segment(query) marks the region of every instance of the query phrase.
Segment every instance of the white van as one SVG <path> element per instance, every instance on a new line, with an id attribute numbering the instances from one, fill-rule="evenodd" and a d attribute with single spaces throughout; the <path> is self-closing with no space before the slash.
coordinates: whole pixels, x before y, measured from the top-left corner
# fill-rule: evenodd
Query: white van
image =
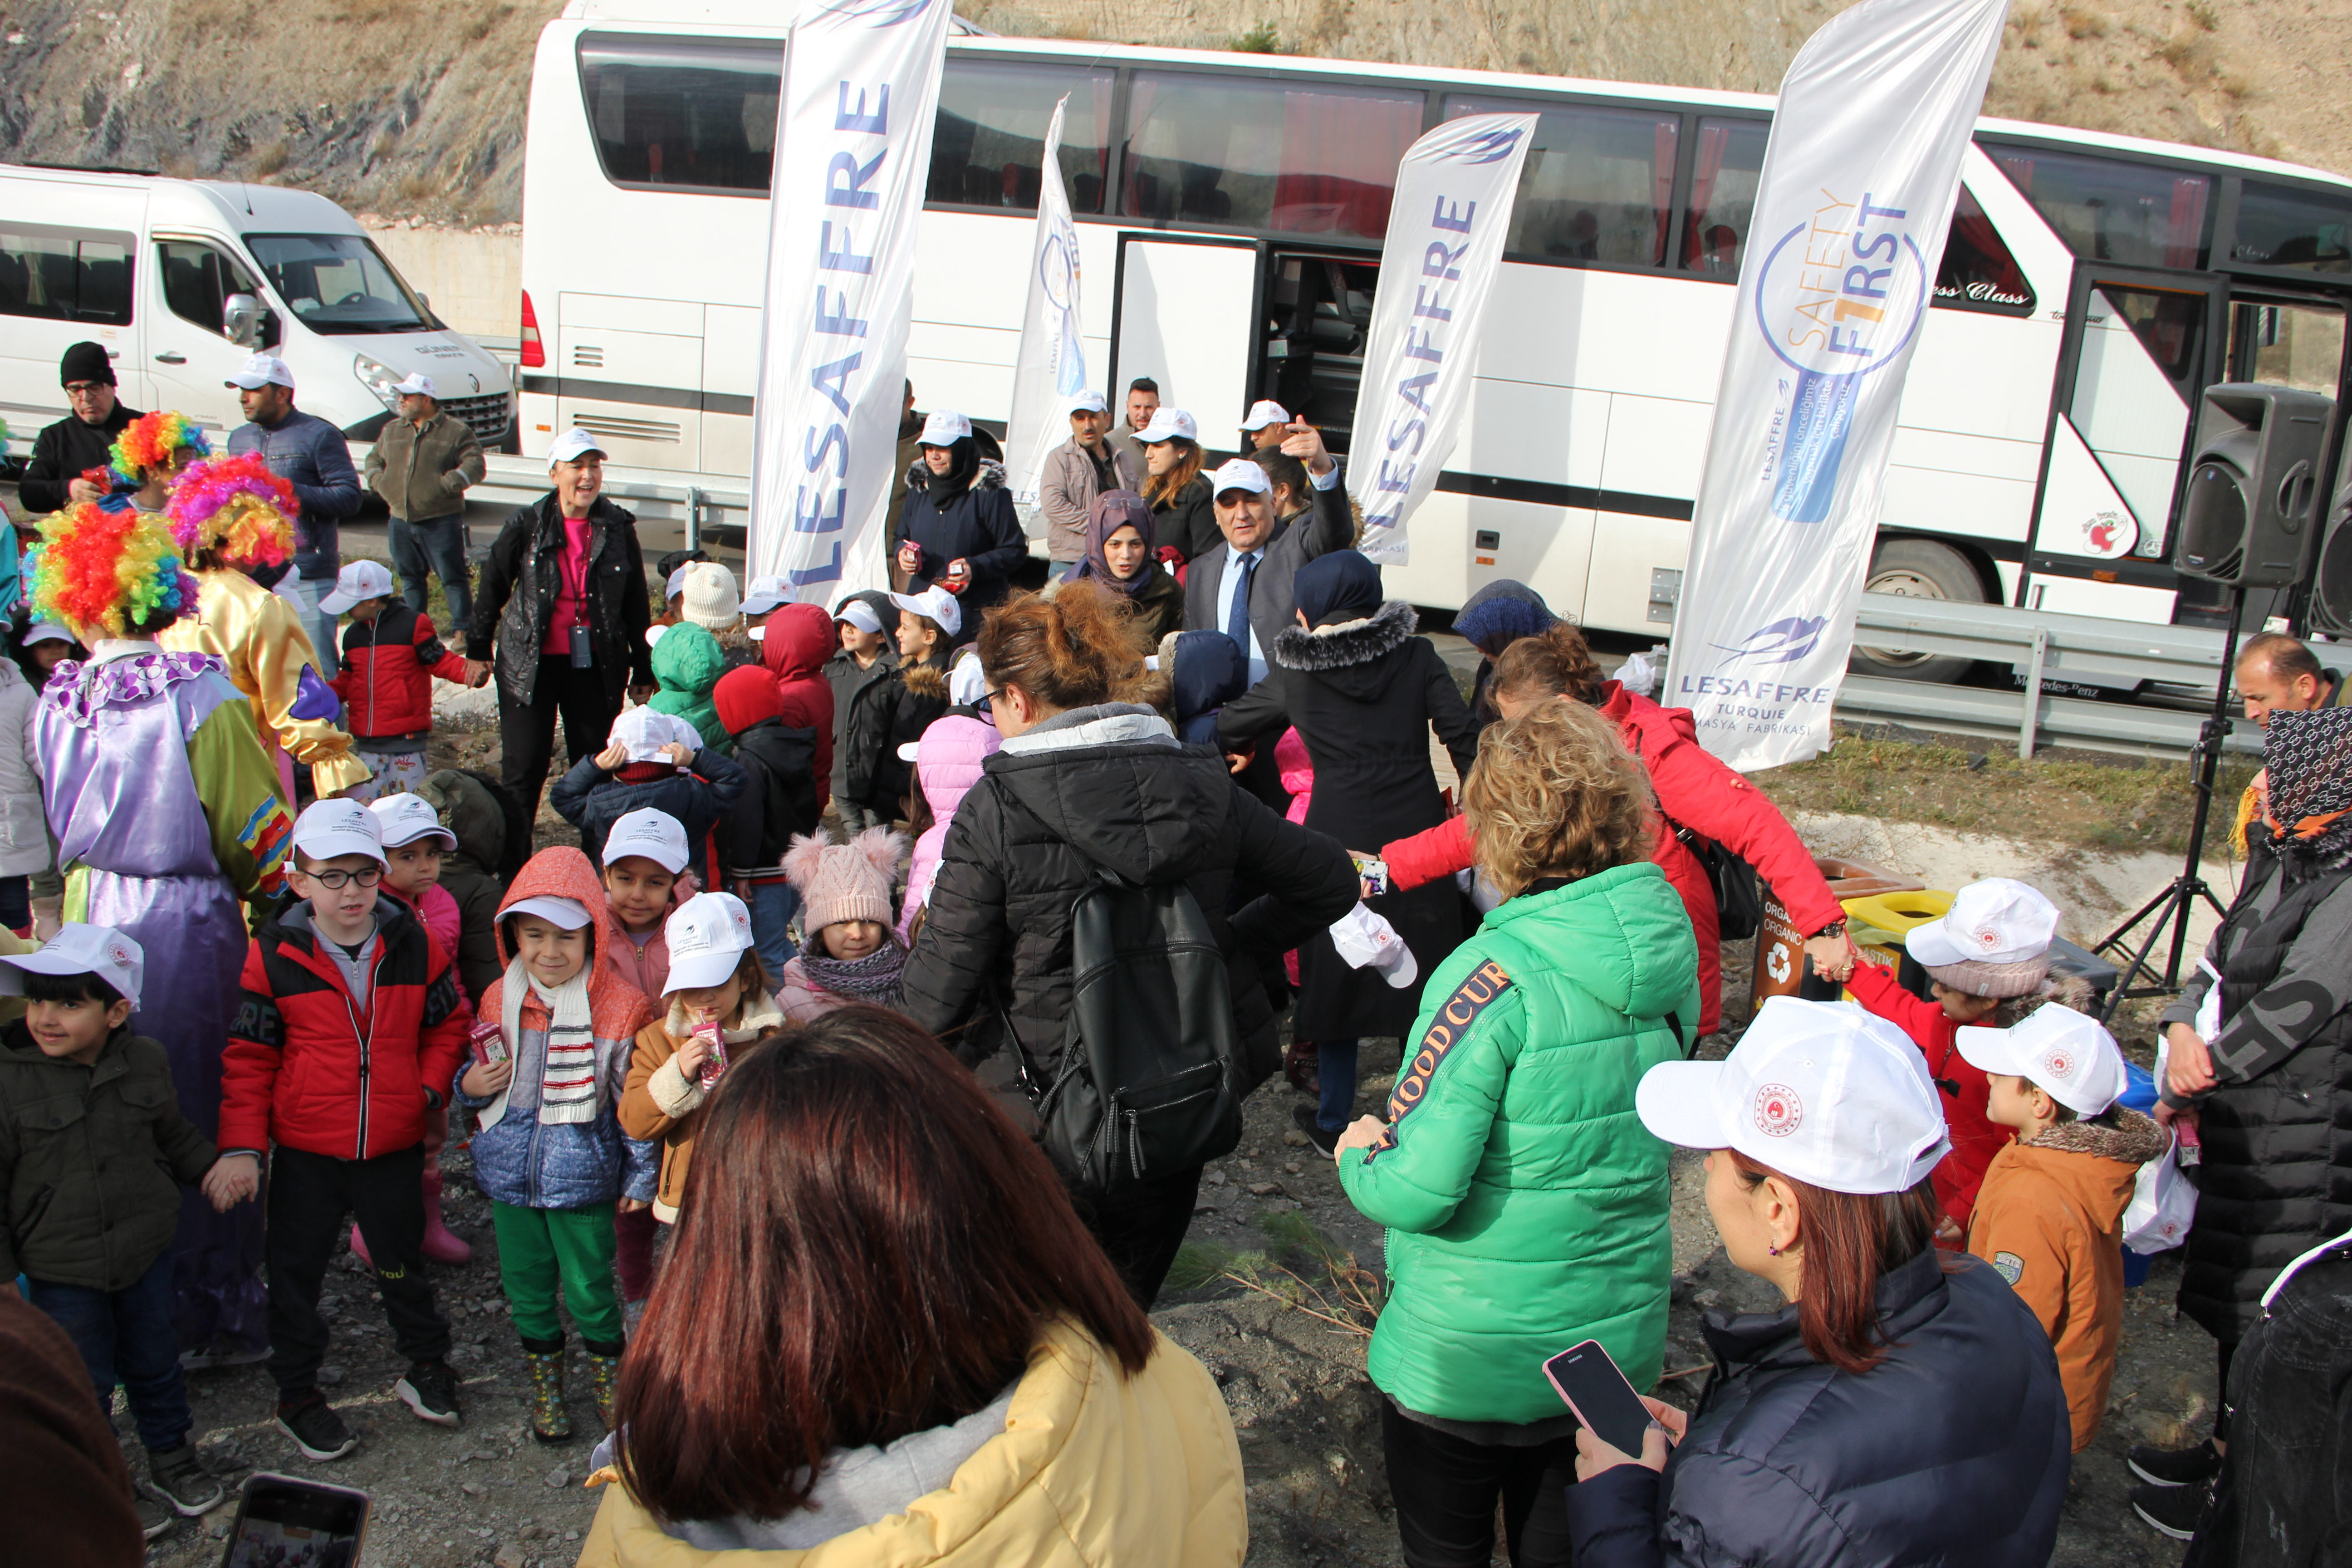
<path id="1" fill-rule="evenodd" d="M 511 427 L 510 378 L 497 359 L 443 324 L 343 209 L 317 194 L 269 186 L 0 164 L 0 417 L 12 426 L 19 454 L 37 429 L 68 414 L 58 371 L 63 350 L 79 340 L 100 342 L 113 362 L 121 398 L 135 408 L 178 410 L 216 433 L 245 423 L 227 376 L 257 347 L 279 355 L 295 374 L 298 407 L 339 426 L 352 443 L 369 444 L 397 411 L 394 384 L 414 371 L 433 378 L 444 409 L 468 422 L 485 447 L 497 447 Z"/>

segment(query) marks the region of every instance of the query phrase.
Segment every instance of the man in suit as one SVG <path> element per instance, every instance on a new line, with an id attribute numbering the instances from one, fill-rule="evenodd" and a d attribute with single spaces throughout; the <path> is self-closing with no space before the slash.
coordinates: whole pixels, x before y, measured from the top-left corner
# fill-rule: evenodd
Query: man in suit
<path id="1" fill-rule="evenodd" d="M 1277 635 L 1295 619 L 1294 581 L 1300 565 L 1330 551 L 1346 548 L 1353 539 L 1354 521 L 1337 466 L 1317 430 L 1295 422 L 1281 449 L 1305 465 L 1312 495 L 1309 508 L 1289 522 L 1278 520 L 1265 468 L 1247 458 L 1232 459 L 1211 476 L 1216 521 L 1227 542 L 1195 558 L 1186 570 L 1185 628 L 1226 631 L 1244 650 L 1253 690 L 1240 701 L 1255 730 L 1275 736 L 1282 731 L 1278 677 L 1269 684 L 1267 655 Z M 1237 776 L 1244 787 L 1276 811 L 1287 808 L 1270 744 L 1260 745 Z"/>

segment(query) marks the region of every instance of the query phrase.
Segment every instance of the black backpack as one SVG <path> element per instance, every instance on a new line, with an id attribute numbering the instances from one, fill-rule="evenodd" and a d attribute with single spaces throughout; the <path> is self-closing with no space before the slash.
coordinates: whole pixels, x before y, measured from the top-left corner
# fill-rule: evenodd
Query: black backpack
<path id="1" fill-rule="evenodd" d="M 476 769 L 461 768 L 454 770 L 483 786 L 499 807 L 505 828 L 505 840 L 499 865 L 488 868 L 502 888 L 509 886 L 534 852 L 534 816 L 494 775 Z"/>
<path id="2" fill-rule="evenodd" d="M 1243 1068 L 1225 959 L 1194 897 L 1181 882 L 1139 888 L 1098 866 L 1071 910 L 1073 994 L 1060 1074 L 1050 1086 L 1041 1085 L 1007 1020 L 1049 1158 L 1087 1194 L 1115 1195 L 1142 1181 L 1198 1166 L 1237 1147 L 1242 1129 Z"/>

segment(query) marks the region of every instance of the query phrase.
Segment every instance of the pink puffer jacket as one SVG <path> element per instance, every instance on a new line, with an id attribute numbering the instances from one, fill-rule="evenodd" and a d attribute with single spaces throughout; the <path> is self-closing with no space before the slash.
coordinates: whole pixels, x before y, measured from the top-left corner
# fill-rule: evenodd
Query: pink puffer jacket
<path id="1" fill-rule="evenodd" d="M 916 911 L 924 907 L 938 868 L 946 836 L 961 801 L 981 777 L 986 758 L 1000 749 L 1001 738 L 995 727 L 972 717 L 950 713 L 933 721 L 924 731 L 919 743 L 915 770 L 918 782 L 933 814 L 934 824 L 916 840 L 909 863 L 908 889 L 897 933 L 902 944 L 910 942 L 908 934 Z"/>

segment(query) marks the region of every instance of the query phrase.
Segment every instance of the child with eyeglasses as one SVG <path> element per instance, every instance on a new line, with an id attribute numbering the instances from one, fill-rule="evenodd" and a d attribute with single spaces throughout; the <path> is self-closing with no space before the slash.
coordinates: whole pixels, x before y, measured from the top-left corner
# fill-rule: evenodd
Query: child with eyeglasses
<path id="1" fill-rule="evenodd" d="M 393 1394 L 429 1424 L 459 1425 L 457 1376 L 446 1363 L 451 1334 L 425 1278 L 423 1143 L 428 1114 L 444 1108 L 473 1022 L 450 959 L 404 903 L 379 896 L 387 866 L 378 817 L 357 801 L 316 801 L 295 822 L 288 881 L 297 898 L 267 918 L 254 935 L 241 979 L 243 996 L 224 1055 L 219 1142 L 231 1165 L 251 1162 L 244 1181 L 253 1183 L 268 1155 L 267 1266 L 271 1373 L 278 1387 L 278 1425 L 310 1460 L 331 1460 L 350 1452 L 356 1442 L 317 1386 L 330 1332 L 317 1307 L 323 1276 L 346 1218 L 355 1216 L 399 1352 L 410 1364 Z"/>

